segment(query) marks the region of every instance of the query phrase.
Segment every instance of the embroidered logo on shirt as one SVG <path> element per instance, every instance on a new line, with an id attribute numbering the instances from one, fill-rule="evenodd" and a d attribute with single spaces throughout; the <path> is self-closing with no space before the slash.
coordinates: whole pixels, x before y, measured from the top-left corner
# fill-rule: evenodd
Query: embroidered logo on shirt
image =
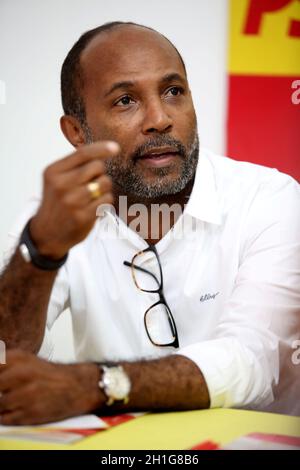
<path id="1" fill-rule="evenodd" d="M 203 302 L 208 300 L 215 299 L 215 298 L 219 293 L 218 291 L 217 293 L 211 294 L 209 293 L 201 296 L 200 298 L 200 302 Z"/>

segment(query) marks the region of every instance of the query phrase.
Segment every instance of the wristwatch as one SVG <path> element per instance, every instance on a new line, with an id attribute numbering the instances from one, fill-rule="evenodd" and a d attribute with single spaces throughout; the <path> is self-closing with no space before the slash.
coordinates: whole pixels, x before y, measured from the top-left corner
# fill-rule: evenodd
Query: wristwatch
<path id="1" fill-rule="evenodd" d="M 67 261 L 68 253 L 63 258 L 55 260 L 44 256 L 39 253 L 38 250 L 31 237 L 29 226 L 30 226 L 31 218 L 27 223 L 21 235 L 19 245 L 19 250 L 24 261 L 28 263 L 32 263 L 36 267 L 42 270 L 53 271 L 58 269 Z"/>
<path id="2" fill-rule="evenodd" d="M 116 401 L 122 401 L 126 405 L 129 401 L 129 395 L 131 388 L 131 383 L 130 379 L 122 366 L 113 366 L 99 365 L 100 369 L 102 373 L 101 379 L 98 384 L 100 388 L 104 393 L 107 398 L 106 406 L 110 406 Z"/>

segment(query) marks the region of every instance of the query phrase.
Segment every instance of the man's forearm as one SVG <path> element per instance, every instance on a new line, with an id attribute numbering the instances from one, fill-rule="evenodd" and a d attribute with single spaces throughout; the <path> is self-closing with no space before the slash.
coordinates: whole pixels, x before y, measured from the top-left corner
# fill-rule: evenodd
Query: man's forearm
<path id="1" fill-rule="evenodd" d="M 36 353 L 39 349 L 43 339 L 46 321 L 47 309 L 50 295 L 57 271 L 48 272 L 40 270 L 31 264 L 24 261 L 17 249 L 0 278 L 0 339 L 5 342 L 7 348 L 18 348 Z"/>
<path id="2" fill-rule="evenodd" d="M 202 374 L 196 364 L 186 357 L 178 355 L 173 355 L 168 357 L 147 361 L 130 362 L 121 363 L 130 378 L 132 384 L 132 388 L 128 404 L 117 404 L 113 405 L 112 409 L 121 411 L 130 410 L 134 411 L 149 410 L 188 410 L 209 408 L 210 404 L 210 398 L 206 383 Z"/>
<path id="3" fill-rule="evenodd" d="M 77 374 L 79 382 L 86 384 L 87 389 L 82 396 L 82 402 L 85 403 L 84 412 L 111 413 L 131 411 L 140 411 L 161 410 L 159 411 L 206 409 L 210 407 L 210 399 L 208 389 L 204 377 L 195 363 L 186 357 L 178 355 L 172 355 L 160 359 L 131 362 L 119 362 L 115 365 L 122 365 L 131 380 L 131 389 L 128 403 L 116 402 L 111 406 L 106 406 L 107 398 L 99 387 L 101 375 L 99 366 L 90 363 L 70 365 Z"/>
<path id="4" fill-rule="evenodd" d="M 17 350 L 7 352 L 7 364 L 0 366 L 0 415 L 2 424 L 11 425 L 23 424 L 28 425 L 55 421 L 77 415 L 94 412 L 100 415 L 130 411 L 173 410 L 190 410 L 210 407 L 210 399 L 205 381 L 198 367 L 190 360 L 180 355 L 176 355 L 150 361 L 127 362 L 122 364 L 129 376 L 132 384 L 132 389 L 129 395 L 129 402 L 125 405 L 117 402 L 111 406 L 106 406 L 107 398 L 104 393 L 99 387 L 99 382 L 102 378 L 100 368 L 94 363 L 64 364 L 56 364 L 43 360 L 32 354 Z M 26 373 L 24 374 L 24 364 Z"/>

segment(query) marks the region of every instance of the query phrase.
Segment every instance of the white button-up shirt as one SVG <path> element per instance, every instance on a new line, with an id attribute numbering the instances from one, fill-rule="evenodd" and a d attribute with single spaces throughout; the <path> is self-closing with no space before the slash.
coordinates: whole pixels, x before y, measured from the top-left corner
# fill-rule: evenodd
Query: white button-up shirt
<path id="1" fill-rule="evenodd" d="M 141 292 L 134 284 L 130 269 L 122 264 L 124 260 L 130 261 L 137 252 L 147 247 L 146 242 L 120 219 L 107 211 L 97 219 L 93 229 L 85 240 L 71 249 L 67 262 L 60 270 L 56 279 L 49 304 L 46 334 L 40 353 L 44 356 L 51 356 L 51 328 L 58 317 L 68 306 L 71 310 L 76 358 L 80 361 L 118 361 L 156 358 L 170 354 L 181 354 L 195 362 L 204 375 L 210 393 L 211 407 L 244 407 L 300 414 L 300 366 L 293 359 L 297 342 L 300 338 L 300 186 L 293 178 L 276 170 L 215 155 L 206 150 L 201 150 L 193 190 L 183 213 L 174 226 L 156 245 L 163 271 L 164 293 L 176 323 L 180 345 L 179 349 L 156 347 L 149 341 L 144 324 L 144 312 L 159 299 L 157 294 Z M 14 245 L 25 223 L 37 210 L 39 199 L 34 198 L 19 219 L 10 235 L 10 246 Z M 154 269 L 155 257 L 150 255 L 146 266 L 148 270 Z M 184 223 L 184 237 L 180 236 Z M 115 236 L 117 226 L 119 237 Z"/>

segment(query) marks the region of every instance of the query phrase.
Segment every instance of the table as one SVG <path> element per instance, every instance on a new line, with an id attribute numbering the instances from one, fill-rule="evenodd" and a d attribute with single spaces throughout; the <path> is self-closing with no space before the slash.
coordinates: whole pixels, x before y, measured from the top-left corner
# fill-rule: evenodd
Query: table
<path id="1" fill-rule="evenodd" d="M 300 437 L 300 418 L 283 415 L 231 409 L 212 409 L 208 410 L 201 410 L 180 412 L 158 413 L 151 413 L 86 438 L 72 445 L 61 445 L 49 444 L 26 441 L 13 441 L 0 438 L 0 450 L 19 449 L 63 449 L 126 450 L 166 450 L 170 449 L 175 450 L 189 449 L 203 441 L 211 440 L 223 445 L 240 436 L 253 432 L 261 432 L 288 435 Z"/>

